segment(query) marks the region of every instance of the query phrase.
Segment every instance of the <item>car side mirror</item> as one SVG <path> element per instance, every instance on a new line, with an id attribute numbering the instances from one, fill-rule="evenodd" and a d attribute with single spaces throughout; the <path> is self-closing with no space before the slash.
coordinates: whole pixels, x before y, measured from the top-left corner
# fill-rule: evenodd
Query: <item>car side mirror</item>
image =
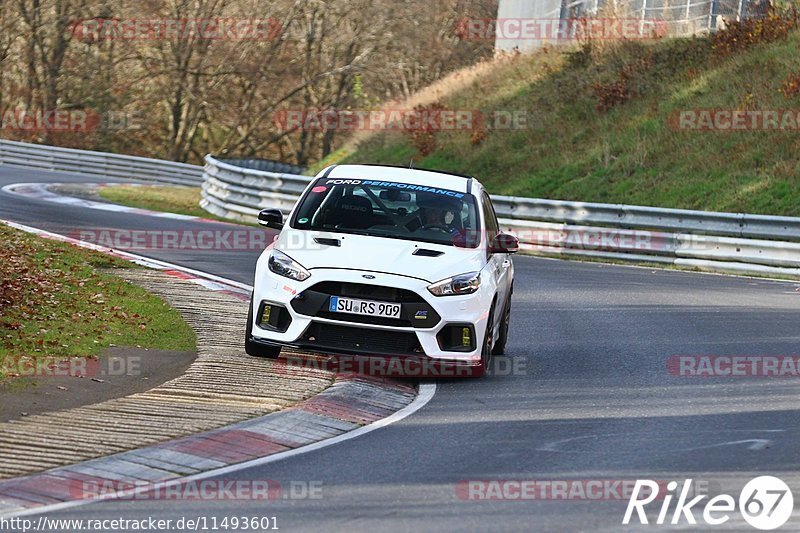
<path id="1" fill-rule="evenodd" d="M 519 242 L 518 238 L 510 234 L 504 233 L 499 233 L 489 242 L 489 253 L 515 253 L 519 251 Z"/>
<path id="2" fill-rule="evenodd" d="M 258 221 L 260 225 L 274 229 L 280 230 L 284 227 L 283 214 L 279 209 L 273 208 L 269 208 L 260 211 L 258 215 Z"/>

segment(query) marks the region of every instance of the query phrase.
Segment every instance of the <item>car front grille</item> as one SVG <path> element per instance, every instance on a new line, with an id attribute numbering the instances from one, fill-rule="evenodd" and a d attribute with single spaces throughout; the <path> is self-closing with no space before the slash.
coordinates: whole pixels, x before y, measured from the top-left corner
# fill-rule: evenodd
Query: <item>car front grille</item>
<path id="1" fill-rule="evenodd" d="M 396 303 L 424 303 L 424 299 L 413 291 L 398 288 L 374 285 L 329 281 L 317 283 L 309 289 L 331 295 L 354 298 L 379 300 L 380 301 Z"/>
<path id="2" fill-rule="evenodd" d="M 421 296 L 410 290 L 374 285 L 328 281 L 316 284 L 295 297 L 291 302 L 292 309 L 303 315 L 357 323 L 401 327 L 411 327 L 423 329 L 435 327 L 440 321 L 440 317 L 436 312 Z M 329 311 L 330 296 L 336 296 L 401 304 L 401 314 L 399 318 L 391 318 Z"/>
<path id="3" fill-rule="evenodd" d="M 302 343 L 312 349 L 316 347 L 322 350 L 340 350 L 344 353 L 353 353 L 369 355 L 417 355 L 423 353 L 416 334 L 410 332 L 368 329 L 317 322 L 313 322 L 302 336 Z"/>

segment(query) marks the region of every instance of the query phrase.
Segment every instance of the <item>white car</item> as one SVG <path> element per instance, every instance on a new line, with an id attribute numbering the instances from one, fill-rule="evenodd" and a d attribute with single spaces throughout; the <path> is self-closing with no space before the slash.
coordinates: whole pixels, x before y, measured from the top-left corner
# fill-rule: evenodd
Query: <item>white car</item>
<path id="1" fill-rule="evenodd" d="M 470 369 L 469 375 L 484 375 L 492 355 L 503 354 L 507 340 L 514 270 L 510 255 L 518 250 L 517 238 L 500 232 L 493 205 L 483 186 L 472 177 L 419 169 L 365 165 L 339 165 L 326 168 L 314 178 L 292 210 L 286 224 L 279 209 L 266 209 L 259 214 L 260 224 L 282 231 L 272 246 L 266 249 L 257 262 L 253 295 L 246 333 L 246 353 L 256 356 L 277 358 L 283 345 L 314 352 L 391 360 L 411 358 L 424 363 Z"/>

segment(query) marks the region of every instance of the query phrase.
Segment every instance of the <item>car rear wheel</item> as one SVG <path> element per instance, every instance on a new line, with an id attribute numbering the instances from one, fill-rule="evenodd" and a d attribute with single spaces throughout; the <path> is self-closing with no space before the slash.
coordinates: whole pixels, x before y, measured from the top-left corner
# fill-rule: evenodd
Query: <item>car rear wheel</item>
<path id="1" fill-rule="evenodd" d="M 247 321 L 245 340 L 245 352 L 250 356 L 266 358 L 277 358 L 280 354 L 281 350 L 281 346 L 270 346 L 261 344 L 254 341 L 252 337 L 253 311 L 253 301 L 251 296 Z"/>

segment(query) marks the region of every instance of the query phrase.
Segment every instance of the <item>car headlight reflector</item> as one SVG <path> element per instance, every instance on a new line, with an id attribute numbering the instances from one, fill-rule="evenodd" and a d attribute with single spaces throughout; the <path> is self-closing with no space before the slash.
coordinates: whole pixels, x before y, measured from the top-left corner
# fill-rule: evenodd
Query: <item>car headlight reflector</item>
<path id="1" fill-rule="evenodd" d="M 480 286 L 481 278 L 479 272 L 471 272 L 445 279 L 428 286 L 429 292 L 436 296 L 443 296 L 469 294 L 476 292 Z"/>
<path id="2" fill-rule="evenodd" d="M 275 249 L 271 254 L 268 261 L 268 266 L 269 270 L 278 275 L 298 281 L 303 281 L 309 278 L 311 275 L 304 267 L 282 252 Z"/>

